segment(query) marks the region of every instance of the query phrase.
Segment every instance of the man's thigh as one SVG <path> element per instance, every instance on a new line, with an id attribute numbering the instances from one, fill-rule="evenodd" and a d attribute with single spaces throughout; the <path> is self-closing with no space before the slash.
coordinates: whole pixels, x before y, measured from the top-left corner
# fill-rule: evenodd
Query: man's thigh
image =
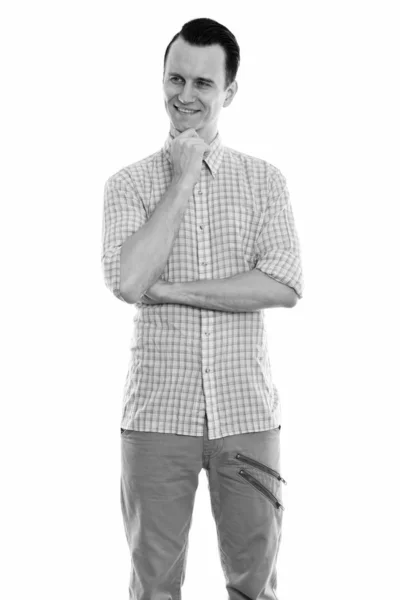
<path id="1" fill-rule="evenodd" d="M 228 589 L 233 589 L 250 597 L 274 599 L 277 576 L 276 565 L 281 536 L 283 508 L 281 475 L 280 470 L 280 427 L 266 431 L 227 436 L 219 453 L 210 458 L 208 477 L 213 513 L 217 528 L 221 561 L 227 582 Z"/>
<path id="2" fill-rule="evenodd" d="M 160 433 L 129 430 L 121 430 L 121 505 L 125 530 L 132 561 L 132 572 L 130 585 L 132 597 L 140 597 L 139 590 L 143 590 L 150 594 L 156 591 L 175 594 L 180 589 L 181 579 L 185 564 L 188 535 L 192 518 L 195 495 L 198 484 L 198 475 L 201 469 L 201 438 Z"/>

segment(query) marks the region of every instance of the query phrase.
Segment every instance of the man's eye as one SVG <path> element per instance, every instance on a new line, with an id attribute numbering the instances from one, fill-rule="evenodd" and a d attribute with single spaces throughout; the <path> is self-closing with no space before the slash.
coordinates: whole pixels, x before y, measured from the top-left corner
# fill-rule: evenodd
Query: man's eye
<path id="1" fill-rule="evenodd" d="M 174 76 L 170 78 L 171 81 L 175 83 L 176 82 L 178 82 L 182 80 L 179 77 L 175 76 Z"/>
<path id="2" fill-rule="evenodd" d="M 202 86 L 209 87 L 209 84 L 207 82 L 203 82 L 202 81 L 198 82 L 198 85 Z"/>

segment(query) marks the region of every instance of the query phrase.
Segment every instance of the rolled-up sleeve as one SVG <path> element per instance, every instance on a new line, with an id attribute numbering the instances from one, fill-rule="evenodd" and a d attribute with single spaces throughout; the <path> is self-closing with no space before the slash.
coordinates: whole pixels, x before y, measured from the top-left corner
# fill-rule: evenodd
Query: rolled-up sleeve
<path id="1" fill-rule="evenodd" d="M 138 230 L 147 220 L 145 208 L 134 186 L 133 181 L 127 169 L 123 169 L 107 180 L 104 189 L 104 197 L 101 244 L 101 261 L 103 277 L 107 288 L 119 299 L 126 303 L 120 292 L 120 258 L 122 244 L 130 235 Z"/>
<path id="2" fill-rule="evenodd" d="M 275 166 L 273 172 L 266 182 L 267 206 L 264 216 L 263 228 L 256 241 L 257 259 L 255 267 L 274 279 L 292 288 L 296 293 L 298 298 L 302 298 L 304 285 L 300 244 L 295 225 L 286 179 Z"/>

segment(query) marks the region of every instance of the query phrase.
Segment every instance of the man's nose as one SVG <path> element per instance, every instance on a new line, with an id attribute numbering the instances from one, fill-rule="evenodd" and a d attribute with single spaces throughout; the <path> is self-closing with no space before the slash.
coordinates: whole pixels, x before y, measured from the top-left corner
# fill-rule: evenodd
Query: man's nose
<path id="1" fill-rule="evenodd" d="M 194 101 L 194 98 L 193 89 L 190 83 L 186 82 L 183 90 L 179 95 L 179 100 L 183 103 L 189 103 Z"/>

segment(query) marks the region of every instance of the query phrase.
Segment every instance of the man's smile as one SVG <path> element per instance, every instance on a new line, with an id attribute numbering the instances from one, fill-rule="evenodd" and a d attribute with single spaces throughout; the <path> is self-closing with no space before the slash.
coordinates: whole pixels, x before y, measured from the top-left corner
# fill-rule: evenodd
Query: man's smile
<path id="1" fill-rule="evenodd" d="M 174 106 L 179 113 L 183 114 L 187 114 L 189 115 L 194 114 L 201 111 L 197 110 L 189 109 L 186 109 L 180 108 L 174 105 Z"/>

